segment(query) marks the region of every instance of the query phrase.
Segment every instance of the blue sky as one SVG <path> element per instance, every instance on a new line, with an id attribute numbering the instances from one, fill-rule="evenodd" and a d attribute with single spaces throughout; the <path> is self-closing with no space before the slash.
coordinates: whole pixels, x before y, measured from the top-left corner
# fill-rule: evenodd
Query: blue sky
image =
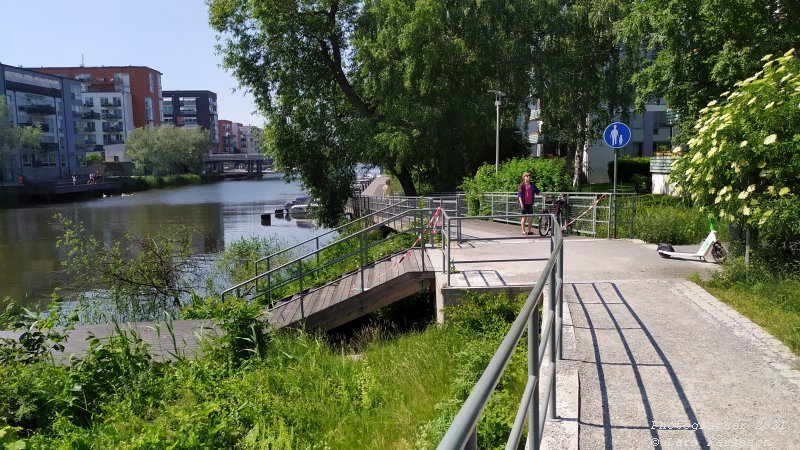
<path id="1" fill-rule="evenodd" d="M 208 9 L 203 0 L 51 0 L 25 1 L 3 0 L 0 10 L 3 16 L 0 32 L 0 62 L 7 65 L 28 67 L 55 66 L 80 66 L 82 58 L 86 66 L 147 66 L 162 72 L 162 89 L 167 90 L 209 90 L 217 93 L 219 118 L 259 126 L 263 125 L 264 119 L 252 112 L 256 109 L 251 95 L 241 90 L 231 91 L 239 85 L 233 75 L 220 67 L 222 58 L 214 53 L 215 33 L 208 24 Z"/>

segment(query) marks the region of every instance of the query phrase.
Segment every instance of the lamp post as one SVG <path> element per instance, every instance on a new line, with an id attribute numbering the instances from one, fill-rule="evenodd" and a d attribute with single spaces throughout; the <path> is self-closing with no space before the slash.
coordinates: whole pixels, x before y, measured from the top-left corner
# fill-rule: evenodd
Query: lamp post
<path id="1" fill-rule="evenodd" d="M 501 97 L 505 95 L 502 91 L 496 90 L 490 90 L 487 92 L 495 94 L 496 118 L 496 173 L 498 172 L 499 168 L 499 114 L 501 102 Z"/>

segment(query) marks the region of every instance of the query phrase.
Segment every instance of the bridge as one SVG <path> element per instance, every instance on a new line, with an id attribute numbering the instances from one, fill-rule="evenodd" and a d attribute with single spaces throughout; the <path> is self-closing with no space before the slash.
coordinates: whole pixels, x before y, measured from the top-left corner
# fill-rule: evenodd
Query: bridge
<path id="1" fill-rule="evenodd" d="M 419 289 L 435 286 L 438 307 L 456 303 L 460 291 L 475 290 L 541 293 L 529 298 L 534 311 L 542 307 L 545 321 L 535 335 L 544 342 L 534 379 L 538 386 L 535 399 L 541 444 L 536 438 L 531 448 L 588 448 L 733 447 L 800 448 L 800 361 L 789 349 L 753 323 L 687 279 L 696 272 L 705 277 L 717 268 L 710 263 L 661 259 L 652 245 L 631 239 L 614 240 L 564 235 L 562 245 L 548 237 L 519 236 L 518 225 L 458 216 L 460 200 L 452 199 L 395 201 L 382 208 L 377 206 L 386 200 L 374 200 L 373 214 L 363 217 L 360 232 L 335 231 L 348 251 L 338 251 L 336 258 L 326 259 L 326 236 L 320 236 L 293 249 L 258 261 L 257 276 L 229 289 L 225 294 L 257 299 L 273 306 L 265 312 L 265 319 L 277 327 L 293 324 L 329 329 Z M 212 323 L 175 321 L 176 339 L 190 347 L 198 329 L 207 335 L 219 332 Z M 406 249 L 372 261 L 369 250 L 394 240 L 417 238 L 413 250 Z M 553 252 L 563 247 L 563 282 L 541 281 L 541 275 L 554 269 Z M 344 277 L 314 284 L 326 267 L 332 269 L 359 261 Z M 465 435 L 443 443 L 441 448 L 469 446 L 471 429 L 467 424 Z M 559 291 L 563 291 L 563 311 L 553 305 Z M 382 228 L 393 224 L 398 233 L 379 234 Z M 153 324 L 137 324 L 138 329 L 154 330 Z M 446 212 L 437 221 L 434 215 L 439 207 Z M 480 416 L 478 408 L 465 415 Z M 157 343 L 157 332 L 147 335 Z M 432 242 L 430 228 L 437 228 Z"/>

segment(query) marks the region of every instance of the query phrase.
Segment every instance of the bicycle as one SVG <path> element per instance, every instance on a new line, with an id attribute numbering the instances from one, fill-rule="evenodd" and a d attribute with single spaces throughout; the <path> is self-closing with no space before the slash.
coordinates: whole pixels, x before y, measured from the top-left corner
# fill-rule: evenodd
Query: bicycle
<path id="1" fill-rule="evenodd" d="M 563 194 L 559 194 L 552 204 L 552 212 L 555 216 L 558 224 L 560 226 L 564 224 L 566 220 L 567 201 Z M 545 236 L 552 232 L 552 223 L 551 216 L 547 215 L 548 216 L 540 216 L 538 220 L 538 231 L 541 236 Z M 543 210 L 542 214 L 548 214 L 548 210 Z"/>

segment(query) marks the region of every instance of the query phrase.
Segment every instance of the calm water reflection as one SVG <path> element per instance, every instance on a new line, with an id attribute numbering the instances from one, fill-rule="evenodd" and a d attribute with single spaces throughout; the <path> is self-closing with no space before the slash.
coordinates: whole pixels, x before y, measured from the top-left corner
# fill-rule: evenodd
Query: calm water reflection
<path id="1" fill-rule="evenodd" d="M 279 180 L 262 180 L 258 181 L 229 181 L 208 185 L 185 187 L 136 193 L 130 196 L 114 196 L 91 201 L 11 210 L 0 210 L 0 304 L 6 295 L 28 305 L 48 303 L 52 290 L 59 285 L 58 275 L 61 257 L 56 246 L 57 235 L 53 227 L 53 216 L 59 213 L 70 219 L 82 222 L 86 230 L 106 242 L 117 240 L 126 232 L 137 234 L 153 233 L 165 225 L 184 224 L 196 230 L 193 246 L 196 254 L 214 254 L 224 249 L 226 244 L 243 237 L 258 236 L 268 237 L 275 236 L 289 243 L 307 239 L 320 232 L 311 222 L 273 218 L 271 227 L 261 226 L 260 216 L 261 212 L 271 212 L 302 193 L 300 186 L 295 183 L 285 184 Z"/>

